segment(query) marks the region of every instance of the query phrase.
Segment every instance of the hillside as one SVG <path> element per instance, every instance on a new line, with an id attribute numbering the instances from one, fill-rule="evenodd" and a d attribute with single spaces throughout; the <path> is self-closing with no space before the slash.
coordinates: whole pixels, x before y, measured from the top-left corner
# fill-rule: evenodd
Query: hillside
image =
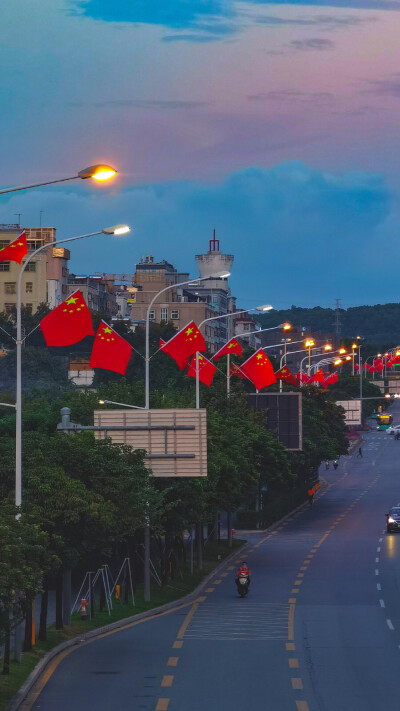
<path id="1" fill-rule="evenodd" d="M 347 309 L 340 309 L 341 337 L 355 338 L 358 334 L 369 343 L 379 346 L 392 343 L 396 345 L 400 343 L 400 303 L 389 303 L 370 306 L 360 306 Z M 304 308 L 293 306 L 289 309 L 272 311 L 256 318 L 265 327 L 277 325 L 286 320 L 298 326 L 309 326 L 313 332 L 330 332 L 334 330 L 335 318 L 335 309 L 317 307 L 311 308 Z"/>

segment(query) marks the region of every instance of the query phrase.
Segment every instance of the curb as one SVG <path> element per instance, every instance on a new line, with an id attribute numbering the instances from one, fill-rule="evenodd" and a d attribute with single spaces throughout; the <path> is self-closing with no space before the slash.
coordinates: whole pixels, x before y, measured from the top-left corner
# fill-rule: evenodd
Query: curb
<path id="1" fill-rule="evenodd" d="M 249 542 L 245 542 L 243 546 L 230 554 L 220 563 L 204 579 L 191 593 L 176 600 L 166 604 L 129 617 L 127 617 L 105 626 L 97 628 L 88 632 L 66 641 L 58 645 L 43 656 L 19 690 L 13 697 L 3 711 L 17 711 L 26 699 L 28 695 L 48 666 L 60 653 L 72 647 L 77 647 L 82 643 L 86 643 L 93 640 L 110 631 L 122 628 L 132 623 L 167 612 L 171 609 L 188 604 L 196 599 L 203 588 L 207 586 L 211 579 L 221 570 L 247 546 Z"/>

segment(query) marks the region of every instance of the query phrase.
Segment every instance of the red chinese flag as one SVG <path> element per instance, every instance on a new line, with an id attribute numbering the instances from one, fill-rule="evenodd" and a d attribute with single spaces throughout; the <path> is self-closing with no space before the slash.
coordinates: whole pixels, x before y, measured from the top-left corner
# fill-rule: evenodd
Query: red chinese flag
<path id="1" fill-rule="evenodd" d="M 40 323 L 40 324 L 47 346 L 68 346 L 77 343 L 89 335 L 94 335 L 90 312 L 86 304 L 80 291 L 78 289 L 67 299 L 61 304 L 50 312 Z"/>
<path id="2" fill-rule="evenodd" d="M 359 365 L 357 364 L 355 364 L 354 369 L 358 371 L 359 369 Z"/>
<path id="3" fill-rule="evenodd" d="M 298 380 L 291 372 L 287 366 L 285 366 L 279 370 L 275 373 L 275 377 L 289 384 L 291 384 L 295 386 L 298 386 Z"/>
<path id="4" fill-rule="evenodd" d="M 338 382 L 338 373 L 336 372 L 334 372 L 327 376 L 324 381 L 326 385 L 333 384 L 337 382 Z"/>
<path id="5" fill-rule="evenodd" d="M 241 356 L 243 351 L 241 344 L 234 338 L 233 338 L 221 348 L 217 352 L 211 359 L 217 362 L 221 357 L 226 355 L 235 354 Z"/>
<path id="6" fill-rule="evenodd" d="M 217 368 L 213 363 L 203 356 L 200 353 L 198 357 L 199 361 L 199 380 L 206 385 L 210 386 Z M 190 377 L 196 378 L 196 355 L 194 355 L 190 363 L 187 375 Z"/>
<path id="7" fill-rule="evenodd" d="M 322 369 L 320 369 L 311 377 L 310 382 L 318 382 L 322 383 L 324 379 L 324 377 Z"/>
<path id="8" fill-rule="evenodd" d="M 272 365 L 261 347 L 257 352 L 252 355 L 241 367 L 242 372 L 252 381 L 257 390 L 260 390 L 277 382 Z"/>
<path id="9" fill-rule="evenodd" d="M 242 379 L 248 379 L 248 377 L 242 372 L 240 367 L 232 363 L 231 362 L 229 375 L 238 377 Z"/>
<path id="10" fill-rule="evenodd" d="M 0 262 L 9 261 L 14 261 L 21 264 L 23 258 L 27 253 L 27 246 L 26 235 L 24 231 L 18 238 L 5 247 L 0 250 Z"/>
<path id="11" fill-rule="evenodd" d="M 311 377 L 304 371 L 299 371 L 296 375 L 296 376 L 301 383 L 309 384 L 311 381 Z"/>
<path id="12" fill-rule="evenodd" d="M 162 349 L 166 342 L 162 339 L 160 337 L 159 342 L 159 348 Z"/>
<path id="13" fill-rule="evenodd" d="M 132 351 L 131 345 L 111 328 L 105 321 L 101 321 L 100 325 L 95 338 L 91 355 L 90 364 L 91 367 L 104 369 L 116 372 L 125 375 L 126 370 Z"/>
<path id="14" fill-rule="evenodd" d="M 192 355 L 197 351 L 206 351 L 205 341 L 196 324 L 192 321 L 162 346 L 162 351 L 172 357 L 177 363 L 181 370 L 185 368 L 191 355 Z"/>

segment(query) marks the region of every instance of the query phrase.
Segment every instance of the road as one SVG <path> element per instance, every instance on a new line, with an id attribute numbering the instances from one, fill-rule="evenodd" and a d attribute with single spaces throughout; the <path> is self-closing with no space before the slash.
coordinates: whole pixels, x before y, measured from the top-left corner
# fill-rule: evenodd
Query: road
<path id="1" fill-rule="evenodd" d="M 342 457 L 338 469 L 320 472 L 326 481 L 313 506 L 304 508 L 265 534 L 251 535 L 244 555 L 253 574 L 249 597 L 238 599 L 233 581 L 232 564 L 227 566 L 195 603 L 79 647 L 50 670 L 48 680 L 24 708 L 45 711 L 108 711 L 115 708 L 136 711 L 243 711 L 379 711 L 399 708 L 400 626 L 400 534 L 386 535 L 384 513 L 400 500 L 400 442 L 383 432 L 371 432 L 364 435 L 363 456 Z M 400 422 L 400 406 L 396 404 L 392 410 L 395 422 Z"/>

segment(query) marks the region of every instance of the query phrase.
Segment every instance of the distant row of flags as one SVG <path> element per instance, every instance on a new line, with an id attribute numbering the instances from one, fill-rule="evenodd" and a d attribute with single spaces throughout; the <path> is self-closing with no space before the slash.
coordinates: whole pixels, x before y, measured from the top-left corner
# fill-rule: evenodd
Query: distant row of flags
<path id="1" fill-rule="evenodd" d="M 48 314 L 40 323 L 47 346 L 63 347 L 76 344 L 87 336 L 95 336 L 90 359 L 90 367 L 109 370 L 124 375 L 133 351 L 133 347 L 103 320 L 95 335 L 90 312 L 80 290 L 76 290 L 72 295 Z M 198 353 L 199 368 L 199 380 L 207 386 L 211 384 L 217 368 L 215 364 L 223 357 L 229 355 L 242 355 L 242 346 L 234 337 L 227 343 L 209 360 L 201 353 L 206 351 L 205 340 L 193 320 L 166 342 L 160 339 L 160 349 L 174 359 L 181 370 L 188 368 L 187 375 L 196 379 L 196 353 Z M 323 373 L 320 368 L 312 377 L 304 372 L 293 375 L 286 365 L 275 373 L 272 364 L 261 347 L 241 365 L 230 363 L 229 375 L 249 380 L 258 391 L 273 384 L 280 380 L 295 386 L 317 382 L 325 388 L 338 380 L 337 373 Z M 27 251 L 26 234 L 22 233 L 16 240 L 0 250 L 0 261 L 14 261 L 20 264 Z M 383 361 L 374 361 L 373 367 L 365 365 L 370 371 L 383 369 Z M 391 363 L 400 362 L 400 357 L 391 358 Z"/>

